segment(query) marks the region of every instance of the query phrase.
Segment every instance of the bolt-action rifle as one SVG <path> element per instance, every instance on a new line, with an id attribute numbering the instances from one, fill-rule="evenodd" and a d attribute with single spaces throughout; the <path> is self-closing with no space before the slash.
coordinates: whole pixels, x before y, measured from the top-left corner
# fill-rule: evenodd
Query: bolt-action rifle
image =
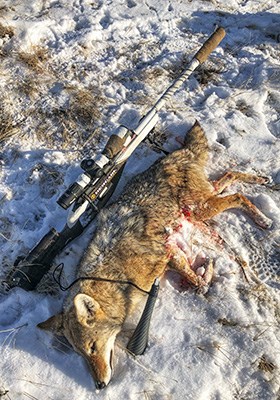
<path id="1" fill-rule="evenodd" d="M 209 55 L 219 44 L 225 35 L 224 29 L 220 27 L 207 40 L 188 64 L 183 72 L 163 94 L 152 108 L 141 120 L 135 130 L 130 130 L 124 126 L 120 126 L 115 133 L 111 135 L 103 151 L 90 159 L 82 160 L 81 167 L 84 171 L 77 179 L 59 198 L 57 202 L 60 206 L 69 211 L 66 224 L 60 232 L 52 228 L 30 252 L 27 256 L 18 258 L 7 279 L 8 288 L 18 286 L 26 290 L 34 290 L 44 275 L 50 268 L 54 259 L 67 244 L 81 234 L 89 223 L 93 220 L 101 209 L 108 202 L 118 183 L 127 160 L 137 147 L 147 136 L 155 126 L 159 119 L 159 111 L 197 67 L 205 61 Z"/>

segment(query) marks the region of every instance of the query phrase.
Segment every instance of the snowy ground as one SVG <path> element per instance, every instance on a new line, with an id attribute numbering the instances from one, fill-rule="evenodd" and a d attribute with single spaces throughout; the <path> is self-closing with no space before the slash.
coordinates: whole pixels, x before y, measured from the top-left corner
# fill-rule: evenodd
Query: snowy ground
<path id="1" fill-rule="evenodd" d="M 239 266 L 224 254 L 217 254 L 214 282 L 207 296 L 198 296 L 191 289 L 180 291 L 175 277 L 169 274 L 164 280 L 152 322 L 149 347 L 144 356 L 134 359 L 123 350 L 129 334 L 125 333 L 118 340 L 114 378 L 108 388 L 97 394 L 85 362 L 64 343 L 38 330 L 35 325 L 61 309 L 63 296 L 56 288 L 51 296 L 46 289 L 28 293 L 18 288 L 1 296 L 0 336 L 1 344 L 0 398 L 5 400 L 36 399 L 116 399 L 265 400 L 279 400 L 280 368 L 279 318 L 280 220 L 279 192 L 280 178 L 280 47 L 280 6 L 276 0 L 181 1 L 153 0 L 102 0 L 3 0 L 0 4 L 0 138 L 1 151 L 0 215 L 1 279 L 5 278 L 17 256 L 24 254 L 52 227 L 61 228 L 65 221 L 65 212 L 56 205 L 56 198 L 80 173 L 79 161 L 102 148 L 107 138 L 121 122 L 133 128 L 188 60 L 217 25 L 222 25 L 228 33 L 226 37 L 204 66 L 194 74 L 161 113 L 161 120 L 155 135 L 167 150 L 177 147 L 175 137 L 182 135 L 197 118 L 205 129 L 211 148 L 211 157 L 208 170 L 212 178 L 231 168 L 271 176 L 273 188 L 237 185 L 232 190 L 242 190 L 274 223 L 269 231 L 259 230 L 242 212 L 227 212 L 215 218 L 216 228 L 237 254 L 249 263 L 249 284 L 244 278 Z M 149 166 L 160 155 L 144 144 L 132 157 L 124 173 L 120 188 L 133 175 Z M 58 259 L 73 270 L 87 244 L 87 234 L 70 246 Z M 252 280 L 252 269 L 267 283 L 257 283 Z"/>

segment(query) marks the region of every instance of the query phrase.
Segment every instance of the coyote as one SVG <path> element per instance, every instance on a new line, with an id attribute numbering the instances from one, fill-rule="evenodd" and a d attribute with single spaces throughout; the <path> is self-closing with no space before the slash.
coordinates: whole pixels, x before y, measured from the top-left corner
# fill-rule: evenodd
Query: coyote
<path id="1" fill-rule="evenodd" d="M 159 160 L 148 169 L 134 178 L 127 186 L 119 199 L 102 210 L 97 218 L 97 227 L 92 240 L 78 268 L 78 277 L 102 277 L 114 280 L 130 281 L 148 292 L 155 279 L 162 276 L 168 268 L 177 271 L 197 288 L 205 288 L 210 282 L 213 269 L 211 260 L 206 260 L 204 266 L 196 270 L 187 243 L 184 247 L 174 232 L 178 232 L 182 223 L 186 222 L 189 228 L 193 225 L 201 223 L 228 209 L 241 208 L 262 228 L 271 227 L 271 221 L 243 195 L 239 193 L 219 196 L 233 181 L 240 180 L 248 183 L 267 184 L 268 178 L 237 172 L 228 172 L 214 183 L 208 180 L 204 170 L 208 156 L 208 142 L 200 125 L 197 121 L 185 137 L 183 148 L 178 150 Z M 65 336 L 76 351 L 83 355 L 87 361 L 98 389 L 103 388 L 111 381 L 113 349 L 116 336 L 122 329 L 125 319 L 143 297 L 142 293 L 132 285 L 90 280 L 80 280 L 71 289 L 65 301 L 62 312 L 39 324 L 40 328 Z"/>

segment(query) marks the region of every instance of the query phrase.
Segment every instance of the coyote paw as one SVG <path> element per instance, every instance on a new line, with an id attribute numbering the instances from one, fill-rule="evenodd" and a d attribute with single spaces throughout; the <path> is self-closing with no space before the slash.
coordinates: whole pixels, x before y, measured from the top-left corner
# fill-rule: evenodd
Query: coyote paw
<path id="1" fill-rule="evenodd" d="M 272 226 L 273 222 L 273 221 L 264 215 L 262 214 L 263 215 L 258 215 L 255 219 L 255 221 L 261 228 L 266 229 L 270 228 Z"/>
<path id="2" fill-rule="evenodd" d="M 197 294 L 205 295 L 209 290 L 210 285 L 204 284 L 204 285 L 198 288 L 197 289 Z"/>
<path id="3" fill-rule="evenodd" d="M 196 273 L 199 279 L 200 284 L 199 284 L 197 289 L 197 293 L 201 294 L 205 294 L 208 292 L 213 276 L 214 269 L 213 268 L 213 260 L 209 258 L 208 257 L 205 261 L 204 265 L 200 267 L 196 270 Z"/>
<path id="4" fill-rule="evenodd" d="M 271 177 L 264 176 L 260 176 L 259 174 L 258 178 L 258 182 L 256 182 L 262 185 L 271 185 L 271 184 L 273 181 Z"/>

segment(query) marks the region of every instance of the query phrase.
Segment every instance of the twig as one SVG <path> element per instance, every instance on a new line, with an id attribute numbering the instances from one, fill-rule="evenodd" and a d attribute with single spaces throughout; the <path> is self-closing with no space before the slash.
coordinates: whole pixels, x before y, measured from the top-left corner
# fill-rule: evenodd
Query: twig
<path id="1" fill-rule="evenodd" d="M 253 341 L 257 341 L 260 337 L 261 336 L 268 330 L 269 330 L 270 326 L 267 327 L 267 328 L 253 337 Z"/>
<path id="2" fill-rule="evenodd" d="M 60 390 L 61 388 L 62 387 L 56 386 L 52 385 L 54 384 L 49 384 L 38 382 L 34 382 L 30 380 L 22 378 L 18 378 L 20 379 L 17 379 L 17 381 L 21 381 L 26 382 L 38 387 L 51 387 L 51 388 Z M 64 388 L 63 389 L 64 393 L 66 390 L 70 392 L 72 390 Z"/>
<path id="3" fill-rule="evenodd" d="M 14 337 L 19 331 L 22 328 L 29 325 L 26 323 L 18 327 L 14 328 L 7 329 L 3 330 L 0 331 L 0 335 L 2 333 L 8 333 L 7 337 L 6 337 L 1 345 L 2 349 L 5 346 L 7 341 L 9 340 L 9 344 L 8 342 L 7 347 L 9 346 L 12 341 Z M 9 339 L 10 338 L 10 341 Z"/>
<path id="4" fill-rule="evenodd" d="M 18 327 L 6 329 L 4 330 L 0 330 L 0 334 L 2 333 L 13 332 L 13 331 L 21 329 L 23 327 L 28 326 L 28 323 L 26 323 Z"/>
<path id="5" fill-rule="evenodd" d="M 26 392 L 22 392 L 23 395 L 31 399 L 36 400 L 40 400 L 38 398 Z"/>

